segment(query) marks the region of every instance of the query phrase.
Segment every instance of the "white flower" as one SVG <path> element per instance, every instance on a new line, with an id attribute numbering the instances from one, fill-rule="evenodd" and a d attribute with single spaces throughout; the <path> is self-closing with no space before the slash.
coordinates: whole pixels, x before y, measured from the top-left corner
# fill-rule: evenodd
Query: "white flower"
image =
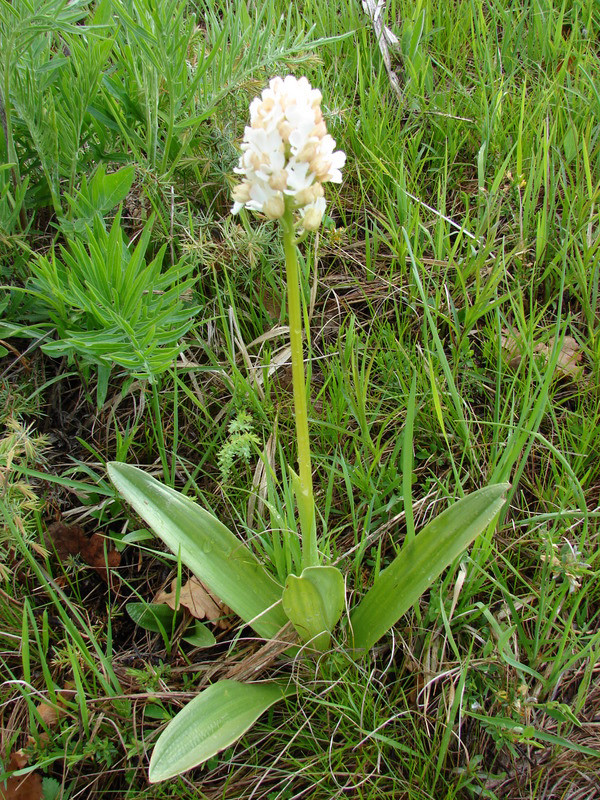
<path id="1" fill-rule="evenodd" d="M 234 215 L 244 208 L 264 213 L 270 219 L 280 218 L 285 213 L 286 197 L 290 198 L 299 215 L 302 227 L 306 230 L 317 230 L 322 220 L 326 206 L 322 184 L 327 181 L 341 183 L 341 172 L 347 156 L 341 151 L 335 151 L 335 141 L 327 132 L 320 107 L 322 98 L 321 91 L 312 88 L 305 77 L 297 78 L 289 76 L 273 78 L 266 89 L 250 103 L 250 126 L 246 127 L 241 148 L 243 152 L 235 172 L 243 177 L 243 181 L 233 191 L 234 202 L 231 210 Z"/>
<path id="2" fill-rule="evenodd" d="M 302 208 L 300 210 L 302 221 L 302 226 L 304 230 L 311 231 L 317 230 L 320 226 L 326 207 L 326 202 L 324 197 L 319 197 L 312 203 L 306 205 Z"/>

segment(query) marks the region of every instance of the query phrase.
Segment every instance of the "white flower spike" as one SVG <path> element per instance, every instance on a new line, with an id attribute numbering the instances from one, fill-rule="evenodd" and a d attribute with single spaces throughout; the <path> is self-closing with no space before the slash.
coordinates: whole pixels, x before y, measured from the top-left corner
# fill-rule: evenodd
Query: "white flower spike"
<path id="1" fill-rule="evenodd" d="M 271 80 L 268 87 L 250 105 L 250 126 L 246 127 L 241 148 L 243 152 L 235 172 L 244 178 L 234 189 L 232 213 L 236 214 L 243 208 L 263 213 L 269 220 L 283 217 L 288 197 L 299 214 L 301 226 L 304 230 L 317 230 L 321 223 L 326 206 L 322 184 L 327 181 L 341 183 L 346 156 L 343 151 L 335 151 L 335 141 L 327 132 L 320 107 L 322 96 L 320 90 L 312 89 L 306 77 L 287 76 L 283 79 L 277 76 Z"/>

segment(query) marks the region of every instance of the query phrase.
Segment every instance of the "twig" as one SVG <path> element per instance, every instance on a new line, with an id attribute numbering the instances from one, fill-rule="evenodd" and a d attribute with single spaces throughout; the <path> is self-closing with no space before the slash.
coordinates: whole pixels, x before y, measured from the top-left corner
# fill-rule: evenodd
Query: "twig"
<path id="1" fill-rule="evenodd" d="M 384 0 L 362 0 L 362 5 L 363 9 L 369 16 L 372 22 L 377 40 L 391 85 L 399 101 L 403 103 L 404 100 L 399 78 L 393 68 L 389 51 L 389 45 L 394 46 L 398 45 L 398 39 L 392 31 L 383 24 L 382 17 L 382 12 L 385 8 L 385 4 Z"/>

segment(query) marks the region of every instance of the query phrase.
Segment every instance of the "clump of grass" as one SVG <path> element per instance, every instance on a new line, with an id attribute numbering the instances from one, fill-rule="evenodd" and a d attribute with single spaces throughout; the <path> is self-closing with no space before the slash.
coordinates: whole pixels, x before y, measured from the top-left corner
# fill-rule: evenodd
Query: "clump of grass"
<path id="1" fill-rule="evenodd" d="M 49 436 L 35 432 L 34 423 L 27 424 L 11 413 L 3 422 L 4 432 L 0 437 L 0 493 L 6 508 L 6 512 L 25 540 L 39 555 L 45 555 L 45 548 L 39 543 L 37 520 L 39 513 L 44 507 L 43 499 L 39 495 L 39 490 L 24 478 L 22 468 L 43 468 L 46 463 L 45 457 L 50 445 Z M 9 551 L 15 547 L 9 528 L 3 525 L 0 534 L 0 548 L 3 562 L 0 566 L 0 578 L 6 581 L 11 573 L 6 566 Z"/>

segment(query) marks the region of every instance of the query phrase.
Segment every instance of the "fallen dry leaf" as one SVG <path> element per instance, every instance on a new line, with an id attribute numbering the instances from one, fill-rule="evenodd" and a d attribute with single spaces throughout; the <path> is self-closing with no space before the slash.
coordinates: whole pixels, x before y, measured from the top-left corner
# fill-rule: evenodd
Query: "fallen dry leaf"
<path id="1" fill-rule="evenodd" d="M 43 794 L 42 777 L 38 772 L 31 772 L 25 775 L 9 777 L 5 783 L 0 783 L 0 800 L 41 800 Z M 21 750 L 11 753 L 8 766 L 6 771 L 14 771 L 22 769 L 28 764 L 28 757 Z"/>
<path id="2" fill-rule="evenodd" d="M 558 376 L 577 380 L 581 378 L 583 374 L 582 353 L 576 340 L 570 336 L 564 336 L 558 356 L 556 371 Z M 504 328 L 501 337 L 501 346 L 510 367 L 517 368 L 528 351 L 528 346 L 517 332 Z M 546 343 L 539 343 L 533 347 L 533 354 L 542 357 L 546 365 L 548 363 L 555 344 L 555 337 L 550 337 Z"/>
<path id="3" fill-rule="evenodd" d="M 54 727 L 60 718 L 66 714 L 65 702 L 74 692 L 74 683 L 71 681 L 66 681 L 64 685 L 64 689 L 57 691 L 56 696 L 56 704 L 53 705 L 48 702 L 41 701 L 37 706 L 37 711 L 44 724 L 49 728 Z"/>
<path id="4" fill-rule="evenodd" d="M 519 366 L 524 350 L 524 346 L 521 338 L 519 334 L 503 327 L 501 337 L 501 346 L 505 359 L 510 367 L 515 369 Z"/>
<path id="5" fill-rule="evenodd" d="M 578 342 L 571 336 L 565 336 L 560 349 L 556 368 L 558 373 L 562 376 L 571 378 L 575 380 L 579 379 L 583 374 L 582 355 Z M 540 344 L 536 346 L 535 352 L 542 354 L 547 362 L 554 346 L 555 341 L 555 337 L 551 337 L 546 344 Z"/>
<path id="6" fill-rule="evenodd" d="M 157 595 L 153 602 L 158 603 L 165 603 L 176 612 L 181 605 L 188 609 L 192 616 L 199 620 L 206 619 L 221 628 L 228 628 L 227 624 L 223 619 L 229 611 L 210 591 L 201 581 L 192 576 L 180 589 L 177 598 L 177 580 L 172 580 L 170 592 L 162 591 Z"/>
<path id="7" fill-rule="evenodd" d="M 42 702 L 37 705 L 37 711 L 44 724 L 49 728 L 53 727 L 58 721 L 59 717 L 59 713 L 56 707 L 50 705 Z"/>
<path id="8" fill-rule="evenodd" d="M 105 538 L 95 532 L 88 538 L 80 525 L 66 525 L 60 522 L 55 522 L 48 526 L 48 533 L 54 545 L 57 555 L 62 560 L 66 560 L 69 555 L 80 555 L 83 560 L 97 572 L 104 581 L 108 583 L 110 579 L 109 569 L 119 567 L 121 556 L 117 551 L 107 549 L 106 560 L 104 555 L 105 545 Z"/>

